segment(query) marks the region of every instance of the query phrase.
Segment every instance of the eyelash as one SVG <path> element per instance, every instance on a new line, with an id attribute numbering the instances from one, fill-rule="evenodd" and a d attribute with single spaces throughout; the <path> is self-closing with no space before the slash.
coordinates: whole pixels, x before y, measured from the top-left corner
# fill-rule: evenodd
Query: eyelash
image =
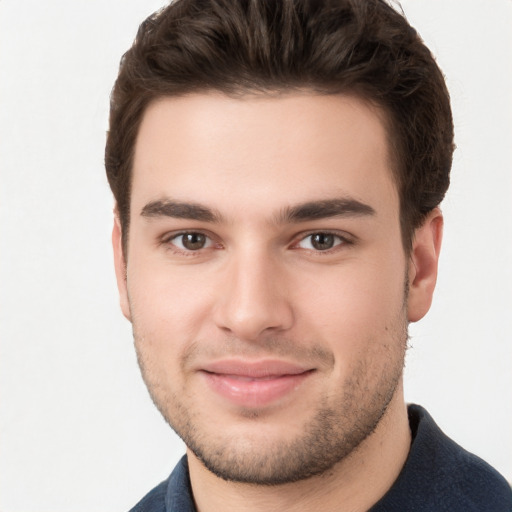
<path id="1" fill-rule="evenodd" d="M 211 248 L 212 247 L 201 248 L 197 250 L 186 249 L 182 249 L 176 246 L 173 242 L 175 240 L 186 235 L 202 235 L 209 241 L 211 245 L 221 247 L 221 244 L 216 244 L 213 237 L 208 234 L 198 230 L 191 230 L 187 231 L 183 231 L 181 232 L 168 234 L 162 238 L 160 243 L 165 246 L 169 250 L 180 255 L 183 255 L 187 257 L 191 257 L 198 256 L 202 251 L 202 250 Z"/>
<path id="2" fill-rule="evenodd" d="M 188 257 L 192 257 L 197 256 L 203 252 L 203 250 L 213 248 L 222 248 L 221 244 L 215 242 L 212 236 L 199 230 L 197 231 L 190 230 L 169 234 L 162 238 L 160 243 L 173 252 Z M 325 230 L 325 231 L 317 230 L 301 234 L 299 239 L 291 245 L 291 249 L 300 249 L 299 244 L 302 242 L 315 235 L 333 236 L 339 241 L 331 248 L 323 250 L 305 249 L 315 255 L 328 255 L 338 251 L 345 247 L 350 246 L 354 244 L 354 240 L 346 235 L 338 232 Z M 210 245 L 209 247 L 198 248 L 197 250 L 187 249 L 182 249 L 176 246 L 172 241 L 187 235 L 202 235 L 209 241 Z"/>
<path id="3" fill-rule="evenodd" d="M 331 248 L 323 250 L 306 249 L 316 256 L 326 256 L 331 254 L 340 250 L 344 247 L 350 246 L 354 244 L 354 240 L 345 233 L 341 233 L 336 231 L 322 230 L 315 230 L 301 235 L 298 241 L 293 243 L 292 249 L 296 247 L 302 242 L 306 240 L 314 235 L 318 235 L 331 236 L 340 241 Z"/>

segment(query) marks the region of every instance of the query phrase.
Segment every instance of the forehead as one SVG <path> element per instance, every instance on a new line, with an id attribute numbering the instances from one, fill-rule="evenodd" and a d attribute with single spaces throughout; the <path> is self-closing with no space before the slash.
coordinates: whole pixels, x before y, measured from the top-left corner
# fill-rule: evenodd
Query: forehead
<path id="1" fill-rule="evenodd" d="M 138 213 L 148 202 L 168 197 L 182 199 L 237 212 L 260 206 L 267 209 L 293 203 L 348 195 L 359 200 L 372 201 L 377 208 L 380 202 L 399 202 L 391 172 L 386 130 L 381 111 L 352 96 L 297 93 L 274 96 L 250 95 L 234 98 L 214 92 L 159 99 L 150 105 L 143 116 L 136 143 L 133 170 L 132 193 L 132 211 Z"/>

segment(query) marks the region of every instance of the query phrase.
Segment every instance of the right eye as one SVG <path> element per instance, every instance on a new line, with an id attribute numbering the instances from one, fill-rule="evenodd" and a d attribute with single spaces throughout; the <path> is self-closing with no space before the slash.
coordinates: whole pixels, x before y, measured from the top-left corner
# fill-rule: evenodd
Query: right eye
<path id="1" fill-rule="evenodd" d="M 178 249 L 184 252 L 198 251 L 213 246 L 213 241 L 209 237 L 202 233 L 198 232 L 188 232 L 184 233 L 180 233 L 168 239 L 167 243 L 174 245 Z"/>

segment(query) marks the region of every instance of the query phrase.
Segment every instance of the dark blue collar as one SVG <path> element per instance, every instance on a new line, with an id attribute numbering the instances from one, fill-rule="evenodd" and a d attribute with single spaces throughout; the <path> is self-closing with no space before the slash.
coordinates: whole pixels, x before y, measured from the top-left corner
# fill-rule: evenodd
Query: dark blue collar
<path id="1" fill-rule="evenodd" d="M 408 409 L 409 421 L 413 440 L 408 458 L 399 476 L 391 488 L 382 499 L 371 508 L 369 512 L 399 512 L 406 511 L 429 512 L 512 512 L 512 491 L 504 478 L 485 462 L 461 448 L 441 431 L 427 411 L 420 406 L 410 405 Z M 168 479 L 151 491 L 131 512 L 197 512 L 193 500 L 186 455 L 179 462 Z"/>

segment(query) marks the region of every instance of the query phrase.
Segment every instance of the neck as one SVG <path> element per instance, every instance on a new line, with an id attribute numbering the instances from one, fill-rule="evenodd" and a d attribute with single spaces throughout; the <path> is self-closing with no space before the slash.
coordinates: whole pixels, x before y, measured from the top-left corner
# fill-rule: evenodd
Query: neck
<path id="1" fill-rule="evenodd" d="M 325 511 L 350 512 L 366 511 L 386 493 L 399 475 L 409 452 L 411 437 L 402 387 L 401 385 L 376 429 L 347 457 L 324 474 L 294 483 L 272 486 L 265 486 L 228 482 L 215 476 L 189 451 L 187 452 L 193 494 L 198 512 L 266 512 L 275 510 L 307 512 L 321 510 Z"/>

